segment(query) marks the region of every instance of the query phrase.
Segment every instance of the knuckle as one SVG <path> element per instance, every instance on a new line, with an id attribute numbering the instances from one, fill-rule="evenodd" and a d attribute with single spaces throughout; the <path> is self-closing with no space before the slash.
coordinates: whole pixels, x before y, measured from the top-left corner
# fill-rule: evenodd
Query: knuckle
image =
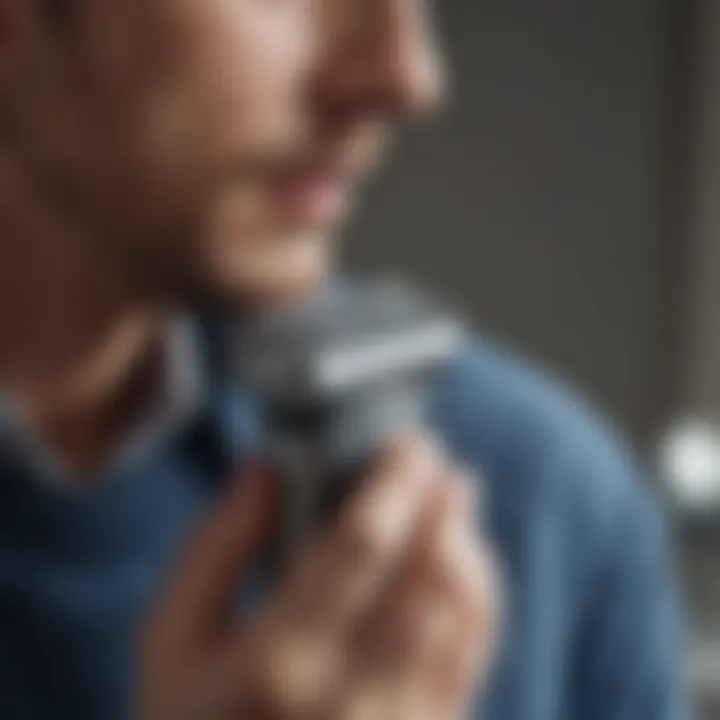
<path id="1" fill-rule="evenodd" d="M 479 543 L 476 539 L 468 535 L 462 559 L 459 564 L 459 571 L 458 573 L 460 582 L 472 593 L 473 597 L 478 597 L 483 594 L 487 581 L 487 570 L 484 558 L 484 552 Z"/>
<path id="2" fill-rule="evenodd" d="M 451 468 L 446 471 L 444 481 L 446 496 L 448 500 L 446 512 L 449 515 L 453 513 L 464 514 L 473 507 L 476 494 L 476 482 L 472 475 L 467 471 L 456 468 Z"/>
<path id="3" fill-rule="evenodd" d="M 354 688 L 346 693 L 344 697 L 338 699 L 337 705 L 342 707 L 342 712 L 332 717 L 341 717 L 345 720 L 368 720 L 371 718 L 380 718 L 385 716 L 387 711 L 382 694 L 375 688 L 364 687 Z"/>
<path id="4" fill-rule="evenodd" d="M 447 593 L 462 607 L 472 614 L 484 613 L 486 606 L 490 601 L 490 591 L 491 583 L 484 551 L 469 529 L 460 527 L 456 531 L 456 542 L 442 554 L 441 559 L 435 564 L 442 569 L 437 571 L 442 573 Z"/>
<path id="5" fill-rule="evenodd" d="M 387 478 L 401 479 L 412 482 L 418 482 L 434 477 L 437 471 L 442 470 L 442 459 L 443 455 L 438 442 L 430 435 L 420 431 L 401 438 L 389 446 L 386 453 L 380 463 L 378 469 L 379 476 Z"/>
<path id="6" fill-rule="evenodd" d="M 425 559 L 425 570 L 424 572 L 426 585 L 436 596 L 454 597 L 457 593 L 457 589 L 458 581 L 455 575 L 454 569 L 446 556 L 443 552 L 436 551 L 428 553 Z"/>
<path id="7" fill-rule="evenodd" d="M 431 582 L 447 594 L 453 595 L 460 591 L 464 591 L 471 573 L 470 542 L 470 532 L 463 518 L 456 512 L 447 507 L 443 511 L 444 515 L 431 544 L 426 552 L 425 561 L 426 574 Z"/>
<path id="8" fill-rule="evenodd" d="M 376 513 L 360 511 L 348 514 L 340 528 L 339 538 L 341 545 L 341 551 L 345 560 L 352 568 L 360 570 L 371 567 L 382 561 L 387 552 L 388 540 L 381 518 L 376 517 Z"/>
<path id="9" fill-rule="evenodd" d="M 423 458 L 431 454 L 435 454 L 437 444 L 430 434 L 422 430 L 417 430 L 406 434 L 390 445 L 389 452 L 390 458 L 401 464 L 418 459 Z"/>
<path id="10" fill-rule="evenodd" d="M 322 704 L 323 695 L 329 684 L 327 668 L 318 651 L 299 643 L 286 643 L 267 649 L 256 657 L 254 665 L 255 669 L 252 680 L 253 692 L 256 707 L 273 716 L 288 713 L 292 714 L 303 713 Z"/>
<path id="11" fill-rule="evenodd" d="M 493 564 L 487 552 L 480 547 L 474 554 L 472 563 L 468 570 L 466 577 L 467 588 L 466 595 L 468 599 L 467 605 L 477 625 L 482 628 L 490 628 L 497 623 L 500 610 L 500 601 L 499 582 L 494 571 L 492 570 Z"/>

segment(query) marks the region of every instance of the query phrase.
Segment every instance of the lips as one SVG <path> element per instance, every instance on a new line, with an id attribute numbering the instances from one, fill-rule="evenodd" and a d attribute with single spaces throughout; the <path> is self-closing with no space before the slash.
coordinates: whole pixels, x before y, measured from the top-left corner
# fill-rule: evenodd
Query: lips
<path id="1" fill-rule="evenodd" d="M 274 185 L 274 196 L 285 211 L 301 221 L 316 225 L 328 224 L 339 220 L 348 209 L 351 191 L 349 178 L 341 172 L 327 167 L 314 167 L 283 175 Z"/>

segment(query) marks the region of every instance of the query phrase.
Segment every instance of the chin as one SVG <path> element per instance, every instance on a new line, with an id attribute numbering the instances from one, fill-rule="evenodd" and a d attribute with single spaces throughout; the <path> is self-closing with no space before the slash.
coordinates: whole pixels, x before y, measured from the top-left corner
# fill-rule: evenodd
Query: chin
<path id="1" fill-rule="evenodd" d="M 236 309 L 260 308 L 301 302 L 325 284 L 332 270 L 331 243 L 319 237 L 288 241 L 275 248 L 259 247 L 254 249 L 244 248 L 217 258 L 204 284 L 206 296 L 210 295 L 215 305 L 219 304 L 225 309 Z"/>

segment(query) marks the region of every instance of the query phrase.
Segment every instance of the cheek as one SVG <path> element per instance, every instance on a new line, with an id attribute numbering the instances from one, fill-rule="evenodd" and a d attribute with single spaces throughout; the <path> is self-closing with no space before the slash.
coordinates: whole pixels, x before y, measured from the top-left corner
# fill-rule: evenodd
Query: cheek
<path id="1" fill-rule="evenodd" d="M 157 151 L 191 162 L 200 173 L 204 165 L 211 172 L 228 165 L 242 166 L 243 160 L 267 153 L 275 154 L 298 144 L 308 130 L 304 98 L 312 54 L 311 39 L 304 19 L 299 16 L 257 9 L 266 4 L 248 0 L 233 3 L 223 0 L 185 1 L 160 0 L 160 8 L 164 10 L 167 43 L 163 51 L 164 58 L 148 91 L 146 129 L 149 144 Z"/>
<path id="2" fill-rule="evenodd" d="M 108 171 L 121 187 L 112 196 L 129 207 L 116 209 L 126 223 L 134 216 L 143 229 L 159 230 L 170 238 L 176 230 L 194 227 L 216 213 L 223 217 L 221 237 L 237 236 L 246 228 L 264 237 L 284 234 L 270 208 L 255 202 L 245 174 L 257 160 L 296 149 L 308 134 L 306 89 L 313 62 L 314 42 L 308 17 L 294 11 L 268 10 L 273 4 L 256 0 L 107 0 L 88 0 L 87 22 L 94 44 L 91 48 L 109 118 L 116 129 Z M 238 209 L 229 214 L 217 207 L 227 187 Z"/>

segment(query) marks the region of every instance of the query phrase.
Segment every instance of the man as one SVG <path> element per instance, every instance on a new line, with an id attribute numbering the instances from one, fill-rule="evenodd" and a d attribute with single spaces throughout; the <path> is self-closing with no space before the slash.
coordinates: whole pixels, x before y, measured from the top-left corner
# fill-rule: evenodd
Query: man
<path id="1" fill-rule="evenodd" d="M 0 371 L 3 405 L 0 499 L 0 718 L 222 720 L 229 718 L 458 719 L 469 713 L 499 720 L 661 720 L 682 717 L 672 599 L 656 515 L 630 460 L 575 403 L 498 351 L 479 346 L 454 362 L 437 386 L 431 434 L 441 439 L 394 439 L 357 494 L 301 555 L 291 573 L 269 592 L 254 613 L 234 612 L 237 587 L 251 588 L 250 571 L 274 517 L 269 481 L 253 463 L 263 442 L 256 423 L 260 410 L 223 364 L 221 315 L 295 301 L 322 288 L 332 262 L 334 233 L 347 216 L 359 186 L 382 155 L 394 125 L 432 110 L 442 97 L 443 75 L 427 6 L 405 0 L 0 0 L 0 136 L 1 140 Z M 489 542 L 479 539 L 473 527 L 471 477 L 483 475 Z M 504 571 L 502 623 L 500 617 L 489 546 Z"/>

